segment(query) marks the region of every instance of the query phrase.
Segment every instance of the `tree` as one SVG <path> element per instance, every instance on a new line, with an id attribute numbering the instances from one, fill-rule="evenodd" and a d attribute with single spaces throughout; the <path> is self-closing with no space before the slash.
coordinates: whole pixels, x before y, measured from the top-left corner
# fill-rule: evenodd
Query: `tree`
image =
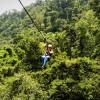
<path id="1" fill-rule="evenodd" d="M 79 51 L 80 51 L 79 55 L 82 56 L 86 56 L 91 57 L 92 54 L 94 50 L 95 44 L 95 38 L 94 33 L 98 28 L 98 21 L 96 17 L 95 19 L 94 12 L 91 10 L 87 11 L 89 12 L 84 13 L 84 15 L 75 25 L 77 32 L 78 30 L 79 38 Z M 90 17 L 91 15 L 91 19 Z"/>
<path id="2" fill-rule="evenodd" d="M 39 67 L 40 63 L 41 53 L 39 46 L 39 41 L 37 41 L 34 39 L 30 37 L 31 38 L 27 37 L 29 38 L 23 38 L 23 39 L 19 41 L 17 48 L 18 48 L 17 51 L 17 53 L 21 53 L 24 55 L 22 56 L 19 54 L 17 54 L 21 56 L 18 56 L 22 58 L 22 62 L 26 65 L 32 66 L 31 67 L 30 69 L 26 68 L 28 70 L 30 70 L 31 69 L 31 70 Z"/>
<path id="3" fill-rule="evenodd" d="M 95 11 L 97 16 L 100 20 L 100 1 L 98 0 L 93 0 L 90 2 L 90 6 L 94 11 L 94 13 Z"/>

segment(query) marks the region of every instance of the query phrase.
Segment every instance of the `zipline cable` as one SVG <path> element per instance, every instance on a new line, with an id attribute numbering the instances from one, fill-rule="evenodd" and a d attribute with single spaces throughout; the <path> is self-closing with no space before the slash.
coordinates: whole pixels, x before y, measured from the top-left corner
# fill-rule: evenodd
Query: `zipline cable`
<path id="1" fill-rule="evenodd" d="M 45 42 L 46 40 L 40 30 L 37 25 L 32 18 L 24 6 L 20 0 L 19 1 L 20 3 L 27 14 L 31 20 L 32 22 L 38 30 L 39 31 L 41 35 Z"/>

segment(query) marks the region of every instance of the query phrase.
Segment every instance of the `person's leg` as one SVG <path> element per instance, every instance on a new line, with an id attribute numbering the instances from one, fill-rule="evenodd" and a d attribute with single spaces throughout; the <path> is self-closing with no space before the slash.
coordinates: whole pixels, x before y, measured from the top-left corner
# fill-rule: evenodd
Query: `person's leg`
<path id="1" fill-rule="evenodd" d="M 42 59 L 42 64 L 44 64 L 44 62 L 45 56 L 43 55 L 41 59 Z"/>
<path id="2" fill-rule="evenodd" d="M 43 65 L 45 68 L 46 63 L 50 57 L 51 56 L 45 56 Z"/>
<path id="3" fill-rule="evenodd" d="M 44 68 L 44 61 L 45 57 L 44 54 L 41 58 L 42 62 L 42 68 Z"/>

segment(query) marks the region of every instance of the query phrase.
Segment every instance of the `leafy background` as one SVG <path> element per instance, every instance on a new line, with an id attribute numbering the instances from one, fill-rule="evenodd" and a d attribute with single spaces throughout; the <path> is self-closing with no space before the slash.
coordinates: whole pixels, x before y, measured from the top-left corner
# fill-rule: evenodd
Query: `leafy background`
<path id="1" fill-rule="evenodd" d="M 51 58 L 49 62 L 47 62 L 46 69 L 42 69 L 41 58 L 43 54 L 43 48 L 44 40 L 41 35 L 33 24 L 24 10 L 20 12 L 13 10 L 13 12 L 6 12 L 0 16 L 0 99 L 3 100 L 99 100 L 100 98 L 100 4 L 99 0 L 44 0 L 46 1 L 41 0 L 37 0 L 36 3 L 30 5 L 26 7 L 32 18 L 36 22 L 38 27 L 41 31 L 41 32 L 48 42 L 53 44 L 54 53 Z"/>

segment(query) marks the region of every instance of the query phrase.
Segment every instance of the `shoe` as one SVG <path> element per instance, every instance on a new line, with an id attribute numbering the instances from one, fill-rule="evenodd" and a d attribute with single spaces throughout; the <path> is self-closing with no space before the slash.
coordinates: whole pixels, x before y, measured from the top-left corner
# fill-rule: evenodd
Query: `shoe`
<path id="1" fill-rule="evenodd" d="M 41 67 L 44 68 L 44 66 Z"/>

